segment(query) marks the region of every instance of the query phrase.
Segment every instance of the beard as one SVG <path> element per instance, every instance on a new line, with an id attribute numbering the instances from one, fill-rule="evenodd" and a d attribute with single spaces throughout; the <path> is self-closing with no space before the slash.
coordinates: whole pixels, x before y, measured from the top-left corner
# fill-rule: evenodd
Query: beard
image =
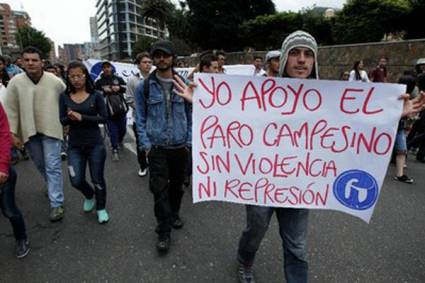
<path id="1" fill-rule="evenodd" d="M 163 61 L 162 62 L 158 62 L 156 65 L 156 68 L 160 71 L 166 71 L 172 68 L 172 63 L 168 63 Z"/>

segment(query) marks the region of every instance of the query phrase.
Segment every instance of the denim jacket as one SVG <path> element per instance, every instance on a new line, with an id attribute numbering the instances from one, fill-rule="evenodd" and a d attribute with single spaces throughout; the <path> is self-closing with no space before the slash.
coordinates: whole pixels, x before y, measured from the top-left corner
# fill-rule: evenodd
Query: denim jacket
<path id="1" fill-rule="evenodd" d="M 152 73 L 149 78 L 139 83 L 136 89 L 135 95 L 136 107 L 136 120 L 137 132 L 139 139 L 138 147 L 142 150 L 148 150 L 153 146 L 173 147 L 182 145 L 187 146 L 191 146 L 192 116 L 191 104 L 190 106 L 183 98 L 171 91 L 171 112 L 167 115 L 166 103 L 161 86 L 156 77 L 156 73 Z M 144 88 L 144 83 L 149 82 L 149 99 L 145 105 Z"/>

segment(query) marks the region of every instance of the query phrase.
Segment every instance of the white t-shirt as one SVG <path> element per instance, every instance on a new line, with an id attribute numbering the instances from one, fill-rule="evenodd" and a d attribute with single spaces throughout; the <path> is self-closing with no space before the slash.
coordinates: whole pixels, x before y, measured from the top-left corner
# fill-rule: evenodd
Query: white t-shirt
<path id="1" fill-rule="evenodd" d="M 254 70 L 254 76 L 262 76 L 266 74 L 266 71 L 263 69 L 258 70 L 260 71 Z"/>
<path id="2" fill-rule="evenodd" d="M 356 79 L 356 75 L 355 70 L 353 70 L 350 72 L 349 81 L 355 81 L 370 82 L 370 81 L 366 72 L 367 71 L 361 70 L 360 71 L 360 80 Z"/>

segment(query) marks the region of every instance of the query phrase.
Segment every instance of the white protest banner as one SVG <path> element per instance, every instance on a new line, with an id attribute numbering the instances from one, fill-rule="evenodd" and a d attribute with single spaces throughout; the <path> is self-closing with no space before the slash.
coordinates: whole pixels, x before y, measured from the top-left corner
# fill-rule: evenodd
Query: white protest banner
<path id="1" fill-rule="evenodd" d="M 237 65 L 226 65 L 224 66 L 225 74 L 230 75 L 243 75 L 252 76 L 254 75 L 255 67 L 252 65 L 247 65 L 239 64 Z"/>
<path id="2" fill-rule="evenodd" d="M 124 79 L 124 81 L 127 81 L 129 77 L 138 73 L 139 72 L 137 68 L 134 64 L 111 61 L 111 64 L 115 70 L 116 73 Z M 241 65 L 226 65 L 224 66 L 226 74 L 233 75 L 253 75 L 255 67 L 252 65 Z M 96 59 L 89 59 L 83 62 L 88 70 L 93 80 L 96 80 L 101 73 L 102 70 L 101 65 L 103 61 Z M 186 68 L 174 68 L 182 77 L 186 79 L 191 72 L 193 71 L 194 67 L 190 67 Z M 153 66 L 152 71 L 156 68 Z"/>
<path id="3" fill-rule="evenodd" d="M 138 73 L 139 71 L 136 66 L 136 65 L 128 63 L 124 63 L 112 61 L 110 62 L 114 69 L 116 74 L 123 78 L 126 83 L 128 79 L 128 78 Z M 101 67 L 103 61 L 96 59 L 89 59 L 85 61 L 84 62 L 84 63 L 88 70 L 93 80 L 95 80 L 98 78 L 102 71 L 102 65 Z"/>
<path id="4" fill-rule="evenodd" d="M 406 90 L 403 85 L 329 81 L 200 74 L 195 76 L 196 89 L 193 98 L 193 201 L 197 202 L 213 200 L 276 207 L 288 207 L 338 210 L 358 217 L 369 223 L 380 192 L 392 150 L 398 123 L 402 110 L 402 102 L 397 98 Z"/>
<path id="5" fill-rule="evenodd" d="M 116 74 L 123 78 L 125 82 L 132 76 L 140 72 L 134 64 L 111 61 L 110 62 L 114 69 Z M 88 70 L 94 82 L 98 78 L 103 70 L 101 66 L 103 61 L 96 59 L 88 59 L 83 62 Z M 252 65 L 225 65 L 226 74 L 250 75 L 253 75 L 255 67 Z M 188 75 L 193 71 L 194 67 L 190 67 L 186 68 L 174 68 L 183 78 L 187 79 Z M 133 124 L 132 108 L 130 108 L 127 114 L 127 124 L 129 125 Z M 157 67 L 153 66 L 152 71 Z"/>

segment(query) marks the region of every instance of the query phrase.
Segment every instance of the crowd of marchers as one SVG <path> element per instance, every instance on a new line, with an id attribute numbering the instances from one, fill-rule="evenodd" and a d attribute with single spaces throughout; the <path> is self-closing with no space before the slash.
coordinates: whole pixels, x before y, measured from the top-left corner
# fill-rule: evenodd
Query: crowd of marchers
<path id="1" fill-rule="evenodd" d="M 201 54 L 199 63 L 191 74 L 185 79 L 174 70 L 177 56 L 173 42 L 166 40 L 158 40 L 152 44 L 149 52 L 137 54 L 135 62 L 139 72 L 125 82 L 114 70 L 114 66 L 108 61 L 102 62 L 102 73 L 94 82 L 85 65 L 77 60 L 65 67 L 44 64 L 42 52 L 33 46 L 26 47 L 22 53 L 22 64 L 20 68 L 0 56 L 0 79 L 7 91 L 0 106 L 0 205 L 4 214 L 10 221 L 16 241 L 16 256 L 21 259 L 29 253 L 30 247 L 23 217 L 15 202 L 16 181 L 19 175 L 12 164 L 19 158 L 30 158 L 46 184 L 46 192 L 50 206 L 49 219 L 53 222 L 60 221 L 65 216 L 63 174 L 68 175 L 71 185 L 82 194 L 82 210 L 87 213 L 95 211 L 100 224 L 108 223 L 110 216 L 107 210 L 107 184 L 105 176 L 105 163 L 109 154 L 112 162 L 123 162 L 120 157 L 127 128 L 127 112 L 131 107 L 134 121 L 132 128 L 136 140 L 138 167 L 135 171 L 141 177 L 148 176 L 157 224 L 155 231 L 157 235 L 156 248 L 159 253 L 169 253 L 172 242 L 172 231 L 184 228 L 181 206 L 184 191 L 182 186 L 190 186 L 192 170 L 191 154 L 192 132 L 192 99 L 196 84 L 192 82 L 194 72 L 226 74 L 225 52 L 205 52 Z M 240 282 L 255 282 L 253 267 L 256 255 L 273 215 L 277 217 L 282 241 L 284 274 L 287 282 L 308 282 L 307 243 L 309 209 L 286 208 L 246 205 L 246 227 L 241 233 L 238 246 L 234 249 L 238 264 L 235 274 Z M 407 85 L 407 94 L 399 94 L 404 103 L 402 118 L 399 123 L 394 151 L 394 161 L 396 165 L 396 180 L 410 184 L 414 181 L 404 173 L 408 151 L 414 151 L 417 159 L 423 162 L 425 155 L 425 115 L 423 111 L 425 102 L 425 60 L 419 60 L 415 72 L 407 73 L 401 77 L 399 83 Z M 254 57 L 255 70 L 252 76 L 280 77 L 319 80 L 318 48 L 315 38 L 303 31 L 295 31 L 284 39 L 281 50 L 268 51 L 265 57 Z M 353 81 L 374 82 L 387 82 L 387 58 L 380 58 L 376 68 L 367 74 L 361 61 L 356 62 L 352 70 L 343 74 L 341 79 Z M 61 163 L 66 159 L 68 171 L 63 173 Z M 86 179 L 87 166 L 89 170 L 90 180 Z"/>

